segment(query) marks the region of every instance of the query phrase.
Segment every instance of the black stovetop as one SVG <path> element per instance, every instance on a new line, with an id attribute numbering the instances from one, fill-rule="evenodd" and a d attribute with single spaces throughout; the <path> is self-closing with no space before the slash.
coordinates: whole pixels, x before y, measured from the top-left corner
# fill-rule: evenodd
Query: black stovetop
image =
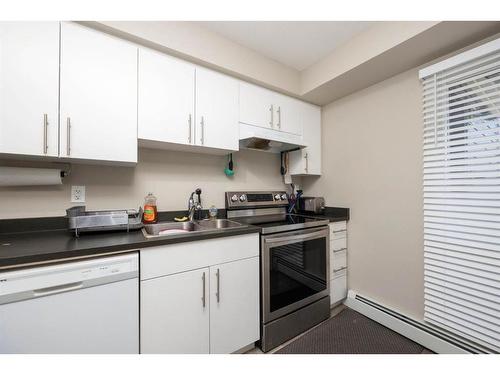
<path id="1" fill-rule="evenodd" d="M 295 230 L 318 226 L 327 225 L 329 221 L 324 219 L 292 214 L 274 214 L 272 215 L 260 215 L 236 218 L 231 218 L 231 220 L 260 227 L 263 234 Z"/>

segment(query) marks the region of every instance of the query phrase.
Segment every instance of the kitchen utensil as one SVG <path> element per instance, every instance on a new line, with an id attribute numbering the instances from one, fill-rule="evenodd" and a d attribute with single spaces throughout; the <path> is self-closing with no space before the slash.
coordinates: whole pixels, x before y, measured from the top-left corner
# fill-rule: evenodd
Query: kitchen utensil
<path id="1" fill-rule="evenodd" d="M 229 177 L 234 175 L 233 165 L 232 154 L 233 153 L 229 154 L 229 159 L 228 166 L 225 168 L 224 173 Z"/>

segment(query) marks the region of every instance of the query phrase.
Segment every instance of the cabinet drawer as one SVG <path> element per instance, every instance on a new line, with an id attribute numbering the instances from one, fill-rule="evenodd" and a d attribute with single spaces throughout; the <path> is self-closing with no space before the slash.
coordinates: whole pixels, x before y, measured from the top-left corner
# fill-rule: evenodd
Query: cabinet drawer
<path id="1" fill-rule="evenodd" d="M 334 239 L 330 241 L 330 246 L 332 251 L 337 251 L 342 250 L 347 248 L 347 240 L 345 236 L 344 238 Z"/>
<path id="2" fill-rule="evenodd" d="M 341 301 L 346 298 L 347 294 L 347 277 L 345 273 L 343 274 L 345 275 L 336 277 L 331 280 L 330 299 L 332 305 L 337 303 Z"/>
<path id="3" fill-rule="evenodd" d="M 339 222 L 334 222 L 329 224 L 331 232 L 335 232 L 344 231 L 347 229 L 347 222 L 345 221 L 341 221 Z"/>
<path id="4" fill-rule="evenodd" d="M 331 232 L 330 234 L 330 238 L 331 240 L 338 239 L 346 238 L 347 237 L 347 233 L 344 229 L 344 231 Z"/>
<path id="5" fill-rule="evenodd" d="M 342 250 L 337 252 L 333 252 L 333 254 L 331 264 L 331 274 L 334 278 L 334 274 L 347 267 L 347 250 Z"/>
<path id="6" fill-rule="evenodd" d="M 250 234 L 188 242 L 147 248 L 140 251 L 141 276 L 141 280 L 151 279 L 152 278 L 205 267 L 257 256 L 259 256 L 259 233 Z"/>

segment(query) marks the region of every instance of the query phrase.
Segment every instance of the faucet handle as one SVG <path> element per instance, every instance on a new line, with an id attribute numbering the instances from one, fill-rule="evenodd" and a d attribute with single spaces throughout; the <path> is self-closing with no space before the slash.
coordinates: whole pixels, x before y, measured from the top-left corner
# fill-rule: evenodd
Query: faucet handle
<path id="1" fill-rule="evenodd" d="M 201 208 L 201 196 L 202 190 L 199 188 L 198 187 L 195 191 L 196 195 L 197 193 L 198 203 L 200 206 Z"/>

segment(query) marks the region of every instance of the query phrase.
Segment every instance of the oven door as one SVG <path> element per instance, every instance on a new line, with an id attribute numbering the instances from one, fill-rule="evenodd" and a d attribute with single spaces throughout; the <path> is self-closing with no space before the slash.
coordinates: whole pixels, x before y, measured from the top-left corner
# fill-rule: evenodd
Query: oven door
<path id="1" fill-rule="evenodd" d="M 312 228 L 264 236 L 262 236 L 262 310 L 263 322 L 266 323 L 294 311 L 319 299 L 329 295 L 329 232 L 328 227 Z"/>

